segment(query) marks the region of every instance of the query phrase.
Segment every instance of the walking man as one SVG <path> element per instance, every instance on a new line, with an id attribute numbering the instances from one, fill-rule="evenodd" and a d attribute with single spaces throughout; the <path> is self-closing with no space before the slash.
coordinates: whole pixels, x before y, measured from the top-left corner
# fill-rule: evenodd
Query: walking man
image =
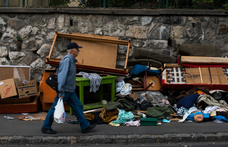
<path id="1" fill-rule="evenodd" d="M 52 106 L 48 112 L 45 120 L 41 129 L 42 132 L 48 134 L 56 134 L 57 132 L 51 129 L 52 124 L 54 119 L 53 116 L 55 109 L 55 107 L 57 103 L 59 98 L 60 98 L 70 106 L 74 113 L 80 123 L 80 125 L 82 133 L 86 133 L 93 129 L 96 125 L 95 124 L 91 124 L 87 121 L 85 117 L 84 117 L 82 104 L 77 96 L 75 92 L 75 90 L 76 84 L 75 86 L 76 78 L 76 69 L 75 62 L 77 62 L 78 61 L 74 58 L 78 56 L 80 50 L 78 49 L 83 47 L 79 46 L 75 43 L 70 43 L 67 45 L 67 49 L 68 55 L 64 56 L 60 63 L 56 73 L 57 73 L 58 81 L 58 88 L 57 95 Z"/>

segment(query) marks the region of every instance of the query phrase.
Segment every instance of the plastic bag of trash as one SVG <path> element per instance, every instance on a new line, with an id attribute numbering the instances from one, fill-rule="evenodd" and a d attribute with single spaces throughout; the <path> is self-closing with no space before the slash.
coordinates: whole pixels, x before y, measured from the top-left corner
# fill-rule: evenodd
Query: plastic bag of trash
<path id="1" fill-rule="evenodd" d="M 54 116 L 54 120 L 58 123 L 63 123 L 65 121 L 66 115 L 63 102 L 63 99 L 59 98 L 59 99 L 56 106 L 55 107 Z"/>

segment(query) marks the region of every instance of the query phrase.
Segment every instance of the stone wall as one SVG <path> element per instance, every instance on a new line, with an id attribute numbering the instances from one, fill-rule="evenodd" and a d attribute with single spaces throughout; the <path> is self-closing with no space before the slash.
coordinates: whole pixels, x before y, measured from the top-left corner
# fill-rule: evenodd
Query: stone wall
<path id="1" fill-rule="evenodd" d="M 107 10 L 107 12 L 94 13 L 91 11 L 83 11 L 70 14 L 68 9 L 67 13 L 62 9 L 58 13 L 53 10 L 47 12 L 46 9 L 41 9 L 36 13 L 34 13 L 35 9 L 27 10 L 22 9 L 17 12 L 15 10 L 9 11 L 5 13 L 0 8 L 0 65 L 27 65 L 31 66 L 31 79 L 41 80 L 42 70 L 51 67 L 45 63 L 45 59 L 48 54 L 52 44 L 54 36 L 56 30 L 63 33 L 71 33 L 75 32 L 80 33 L 101 35 L 116 36 L 121 40 L 126 40 L 130 39 L 134 46 L 130 49 L 129 58 L 131 58 L 135 47 L 144 48 L 172 56 L 177 57 L 177 49 L 176 44 L 212 44 L 220 47 L 223 55 L 228 55 L 228 22 L 227 11 L 220 12 L 210 11 L 211 12 L 206 14 L 204 10 L 201 15 L 197 10 L 195 13 L 187 14 L 179 12 L 179 14 L 172 11 L 168 14 L 164 14 L 148 11 L 138 11 L 130 10 L 126 12 L 122 10 L 113 11 Z M 54 50 L 53 57 L 63 57 L 66 53 L 66 46 L 71 40 L 61 38 L 57 40 Z M 118 49 L 117 64 L 117 68 L 123 68 L 125 60 L 125 56 L 127 48 L 120 45 Z M 23 40 L 21 49 L 18 49 L 16 43 L 16 36 L 20 34 Z"/>

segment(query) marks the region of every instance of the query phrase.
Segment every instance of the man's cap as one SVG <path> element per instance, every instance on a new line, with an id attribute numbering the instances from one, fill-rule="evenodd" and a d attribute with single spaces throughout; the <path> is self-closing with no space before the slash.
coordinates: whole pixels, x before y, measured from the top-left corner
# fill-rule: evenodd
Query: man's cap
<path id="1" fill-rule="evenodd" d="M 82 48 L 80 45 L 79 47 L 78 44 L 74 43 L 70 43 L 67 45 L 67 49 L 70 49 L 77 48 L 75 49 Z"/>

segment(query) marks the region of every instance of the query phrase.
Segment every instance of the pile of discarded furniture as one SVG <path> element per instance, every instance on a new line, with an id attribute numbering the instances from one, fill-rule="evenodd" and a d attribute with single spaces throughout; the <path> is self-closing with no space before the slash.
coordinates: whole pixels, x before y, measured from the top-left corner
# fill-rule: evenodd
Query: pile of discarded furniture
<path id="1" fill-rule="evenodd" d="M 128 126 L 151 125 L 156 125 L 160 122 L 168 123 L 171 121 L 176 121 L 180 122 L 191 121 L 201 122 L 210 120 L 216 123 L 220 123 L 224 121 L 228 121 L 228 80 L 227 82 L 228 74 L 228 58 L 221 57 L 221 52 L 219 47 L 214 45 L 208 45 L 188 44 L 180 45 L 177 51 L 179 57 L 172 57 L 158 52 L 153 49 L 135 48 L 133 56 L 129 59 L 128 55 L 132 47 L 131 41 L 120 40 L 116 37 L 86 34 L 72 33 L 74 34 L 58 33 L 57 30 L 48 56 L 45 63 L 57 67 L 62 58 L 53 58 L 53 54 L 57 38 L 65 38 L 77 43 L 83 47 L 77 59 L 79 62 L 75 64 L 77 70 L 90 73 L 97 73 L 103 78 L 99 90 L 99 97 L 96 102 L 89 103 L 87 99 L 94 99 L 94 96 L 86 98 L 87 91 L 90 84 L 90 80 L 78 75 L 76 79 L 77 93 L 85 111 L 84 113 L 87 119 L 92 123 L 108 123 L 111 125 L 118 126 L 124 124 Z M 52 69 L 45 69 L 40 84 L 40 90 L 39 97 L 44 111 L 48 111 L 54 101 L 56 92 L 47 85 L 45 81 L 50 74 L 55 72 L 56 67 Z M 121 48 L 126 48 L 126 52 L 124 68 L 116 68 L 117 52 L 119 46 L 124 46 Z M 65 109 L 73 114 L 69 106 L 65 103 Z M 68 122 L 71 123 L 77 123 L 76 119 Z M 105 95 L 108 91 L 110 95 Z M 106 84 L 111 86 L 102 86 Z"/>

